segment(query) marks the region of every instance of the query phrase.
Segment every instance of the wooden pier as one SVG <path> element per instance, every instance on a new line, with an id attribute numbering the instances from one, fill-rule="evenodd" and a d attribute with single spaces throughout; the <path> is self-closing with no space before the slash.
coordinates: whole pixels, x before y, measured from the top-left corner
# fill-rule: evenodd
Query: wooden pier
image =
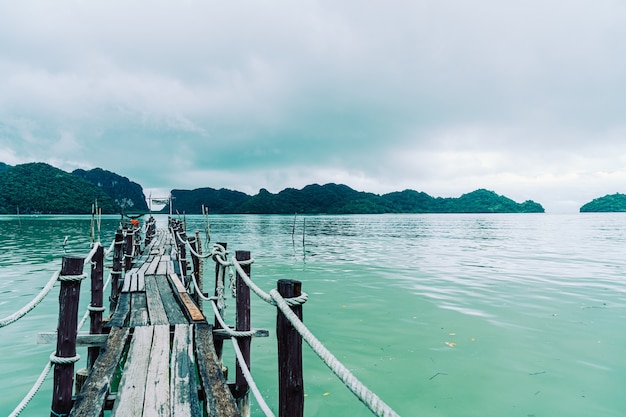
<path id="1" fill-rule="evenodd" d="M 118 273 L 119 281 L 114 283 L 111 302 L 115 312 L 105 322 L 101 332 L 107 335 L 101 351 L 94 360 L 86 379 L 72 402 L 66 401 L 73 387 L 61 386 L 54 391 L 65 390 L 64 401 L 53 402 L 51 415 L 89 416 L 98 417 L 106 410 L 111 410 L 110 416 L 203 416 L 205 412 L 211 416 L 241 416 L 240 411 L 224 376 L 214 347 L 213 328 L 187 291 L 182 279 L 186 274 L 186 263 L 171 234 L 166 231 L 154 232 L 144 250 L 135 256 L 127 249 L 140 246 L 126 244 L 124 264 L 128 268 L 123 275 L 123 282 L 114 262 L 113 274 Z M 120 250 L 122 240 L 118 239 Z"/>
<path id="2" fill-rule="evenodd" d="M 198 231 L 195 237 L 187 238 L 184 223 L 170 218 L 167 230 L 156 230 L 156 223 L 151 216 L 141 234 L 137 222 L 120 227 L 108 251 L 97 242 L 87 257 L 64 255 L 60 271 L 54 274 L 40 296 L 16 313 L 0 321 L 4 326 L 13 323 L 26 314 L 49 292 L 54 282 L 60 281 L 58 332 L 40 334 L 40 343 L 56 343 L 56 349 L 35 385 L 11 416 L 17 416 L 36 392 L 50 369 L 54 368 L 53 395 L 50 416 L 98 417 L 103 416 L 225 417 L 250 415 L 250 395 L 254 395 L 257 404 L 266 416 L 274 416 L 249 372 L 251 337 L 268 336 L 268 330 L 251 329 L 250 310 L 251 292 L 277 309 L 276 336 L 278 356 L 278 417 L 302 417 L 304 413 L 304 388 L 302 362 L 302 341 L 306 343 L 359 400 L 379 417 L 398 417 L 394 411 L 355 377 L 302 323 L 302 305 L 307 299 L 298 280 L 278 279 L 276 288 L 266 293 L 251 280 L 251 252 L 237 250 L 234 257 L 227 258 L 226 243 L 216 243 L 211 251 L 203 255 Z M 231 326 L 222 320 L 227 292 L 224 280 L 228 269 L 235 302 L 235 323 Z M 236 358 L 233 381 L 227 381 L 222 361 L 223 341 L 230 338 Z M 91 300 L 83 320 L 78 325 L 78 311 L 81 281 L 91 276 Z M 215 280 L 208 295 L 203 289 L 203 260 L 210 256 L 215 263 Z M 104 287 L 105 253 L 113 254 L 110 276 L 111 285 L 108 308 L 104 306 Z M 77 347 L 88 347 L 87 367 L 76 372 Z M 89 332 L 78 334 L 87 317 L 91 319 Z M 202 310 L 203 301 L 213 309 L 208 318 Z M 82 272 L 85 266 L 91 266 L 90 274 Z"/>

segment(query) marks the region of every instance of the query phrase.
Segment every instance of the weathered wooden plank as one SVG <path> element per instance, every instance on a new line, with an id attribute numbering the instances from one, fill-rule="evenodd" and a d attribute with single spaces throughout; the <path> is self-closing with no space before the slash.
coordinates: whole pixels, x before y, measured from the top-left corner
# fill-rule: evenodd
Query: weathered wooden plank
<path id="1" fill-rule="evenodd" d="M 118 395 L 110 416 L 139 416 L 143 415 L 143 410 L 144 400 L 147 378 L 148 367 L 150 360 L 153 332 L 153 326 L 135 328 L 126 362 L 118 390 Z"/>
<path id="2" fill-rule="evenodd" d="M 131 291 L 132 281 L 133 277 L 137 270 L 134 268 L 127 271 L 124 276 L 124 282 L 122 288 L 122 292 L 127 292 Z"/>
<path id="3" fill-rule="evenodd" d="M 110 385 L 121 358 L 130 330 L 129 328 L 122 328 L 116 327 L 111 329 L 107 342 L 106 348 L 96 361 L 93 369 L 86 381 L 81 391 L 77 396 L 73 407 L 69 417 L 100 417 L 103 411 L 106 397 L 110 389 Z"/>
<path id="4" fill-rule="evenodd" d="M 91 347 L 95 346 L 100 347 L 104 347 L 106 344 L 108 336 L 107 334 L 91 334 L 87 332 L 79 332 L 77 336 L 76 347 Z M 52 344 L 57 342 L 57 332 L 38 332 L 37 344 Z"/>
<path id="5" fill-rule="evenodd" d="M 191 321 L 204 321 L 205 317 L 198 307 L 187 292 L 182 293 L 178 293 L 182 304 L 187 311 L 188 317 Z"/>
<path id="6" fill-rule="evenodd" d="M 143 326 L 147 326 L 149 323 L 149 318 L 145 293 L 134 292 L 136 293 L 131 293 L 131 309 L 129 321 L 129 327 Z"/>
<path id="7" fill-rule="evenodd" d="M 155 275 L 160 261 L 160 257 L 156 256 L 155 256 L 150 263 L 149 267 L 148 268 L 145 272 L 145 275 Z"/>
<path id="8" fill-rule="evenodd" d="M 157 275 L 155 280 L 157 284 L 163 305 L 170 324 L 177 324 L 188 323 L 187 319 L 182 312 L 179 304 L 174 297 L 168 278 L 164 275 Z"/>
<path id="9" fill-rule="evenodd" d="M 176 325 L 172 345 L 171 363 L 170 367 L 171 371 L 170 388 L 170 408 L 172 417 L 178 417 L 201 416 L 200 406 L 199 402 L 194 361 L 192 335 L 192 325 Z"/>
<path id="10" fill-rule="evenodd" d="M 187 293 L 186 289 L 184 285 L 181 281 L 179 277 L 176 273 L 171 273 L 170 272 L 169 277 L 174 285 L 174 288 L 180 293 Z"/>
<path id="11" fill-rule="evenodd" d="M 168 270 L 168 264 L 170 261 L 168 256 L 167 258 L 169 259 L 163 259 L 167 257 L 164 255 L 160 257 L 160 261 L 157 270 L 156 274 L 159 275 L 166 275 Z"/>
<path id="12" fill-rule="evenodd" d="M 232 396 L 222 372 L 214 347 L 211 325 L 204 323 L 195 325 L 195 341 L 197 362 L 199 375 L 202 381 L 201 385 L 205 395 L 205 401 L 208 416 L 231 417 L 240 417 L 241 415 Z"/>
<path id="13" fill-rule="evenodd" d="M 170 343 L 170 329 L 168 325 L 154 326 L 154 332 L 150 357 L 150 363 L 148 367 L 144 405 L 144 416 L 150 416 L 163 417 L 170 416 L 170 398 L 169 375 Z"/>
<path id="14" fill-rule="evenodd" d="M 137 292 L 138 288 L 138 284 L 137 286 L 138 280 L 138 274 L 139 273 L 135 272 L 131 275 L 130 287 L 129 291 L 132 292 Z"/>
<path id="15" fill-rule="evenodd" d="M 117 307 L 113 315 L 108 322 L 104 324 L 105 328 L 119 327 L 123 327 L 126 321 L 130 311 L 130 293 L 120 293 L 119 295 Z"/>
<path id="16" fill-rule="evenodd" d="M 168 318 L 166 313 L 156 280 L 156 276 L 152 275 L 146 275 L 145 280 L 146 299 L 150 323 L 153 325 L 158 325 L 169 324 Z"/>
<path id="17" fill-rule="evenodd" d="M 145 291 L 145 272 L 150 266 L 150 262 L 146 261 L 138 271 L 137 274 L 137 291 Z"/>

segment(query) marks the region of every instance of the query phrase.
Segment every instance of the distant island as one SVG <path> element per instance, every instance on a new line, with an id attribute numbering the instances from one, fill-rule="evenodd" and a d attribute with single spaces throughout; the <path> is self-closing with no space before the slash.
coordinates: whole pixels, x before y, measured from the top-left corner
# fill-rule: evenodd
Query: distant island
<path id="1" fill-rule="evenodd" d="M 614 193 L 616 194 L 607 195 L 603 197 L 597 198 L 588 203 L 587 203 L 580 208 L 580 213 L 587 212 L 626 212 L 626 194 Z"/>
<path id="2" fill-rule="evenodd" d="M 433 197 L 423 192 L 408 190 L 380 195 L 366 192 L 357 191 L 346 185 L 329 183 L 325 185 L 312 184 L 300 189 L 288 188 L 276 194 L 271 193 L 265 189 L 261 189 L 258 194 L 251 196 L 238 191 L 223 189 L 203 188 L 192 190 L 172 190 L 173 209 L 188 214 L 201 214 L 202 206 L 207 206 L 212 214 L 371 214 L 396 213 L 544 213 L 544 208 L 536 202 L 528 201 L 520 204 L 504 196 L 499 195 L 492 191 L 481 189 L 465 194 L 458 198 Z M 162 212 L 167 212 L 169 208 L 165 207 Z"/>
<path id="3" fill-rule="evenodd" d="M 396 213 L 544 213 L 544 209 L 540 204 L 530 200 L 520 203 L 489 190 L 479 189 L 456 198 L 433 197 L 423 192 L 407 190 L 380 195 L 372 193 L 357 191 L 346 185 L 332 183 L 323 185 L 313 184 L 300 189 L 288 188 L 274 194 L 263 188 L 258 194 L 251 196 L 242 192 L 224 189 L 202 188 L 191 190 L 172 190 L 173 211 L 190 214 L 200 214 L 204 205 L 213 214 L 369 214 Z M 145 213 L 149 211 L 143 189 L 140 185 L 112 172 L 98 168 L 87 171 L 79 169 L 69 173 L 44 163 L 30 163 L 12 166 L 0 162 L 0 214 L 90 214 L 95 200 L 105 214 L 121 213 Z M 170 207 L 165 207 L 162 212 L 168 212 Z"/>
<path id="4" fill-rule="evenodd" d="M 90 214 L 95 201 L 104 214 L 112 214 L 124 211 L 129 213 L 146 212 L 148 208 L 142 187 L 126 178 L 100 168 L 89 171 L 79 170 L 69 173 L 44 163 L 30 163 L 13 166 L 0 163 L 0 214 Z"/>

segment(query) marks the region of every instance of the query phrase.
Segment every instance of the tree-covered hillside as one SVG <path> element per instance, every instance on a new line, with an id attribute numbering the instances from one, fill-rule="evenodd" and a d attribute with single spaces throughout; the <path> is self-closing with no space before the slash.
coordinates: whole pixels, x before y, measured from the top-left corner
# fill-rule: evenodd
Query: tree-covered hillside
<path id="1" fill-rule="evenodd" d="M 357 191 L 345 185 L 337 184 L 328 184 L 324 185 L 312 184 L 300 190 L 288 188 L 274 194 L 262 188 L 257 195 L 251 196 L 235 191 L 206 188 L 191 191 L 179 190 L 172 191 L 174 209 L 189 214 L 200 214 L 202 205 L 209 207 L 211 213 L 276 214 L 353 214 L 405 213 L 542 213 L 545 209 L 539 204 L 529 200 L 520 204 L 506 197 L 498 195 L 492 191 L 480 189 L 457 198 L 434 198 L 425 193 L 409 190 L 381 195 Z"/>
<path id="2" fill-rule="evenodd" d="M 60 214 L 84 214 L 91 213 L 93 203 L 97 200 L 104 213 L 114 213 L 119 212 L 113 200 L 99 188 L 88 182 L 76 176 L 44 163 L 29 163 L 7 168 L 0 173 L 0 214 L 31 213 Z"/>
<path id="3" fill-rule="evenodd" d="M 250 198 L 247 194 L 238 191 L 234 191 L 225 189 L 200 188 L 193 190 L 172 190 L 173 202 L 173 210 L 183 212 L 190 214 L 202 214 L 202 206 L 209 208 L 212 214 L 232 213 L 236 212 L 236 208 Z M 169 211 L 169 207 L 165 207 L 164 212 Z"/>
<path id="4" fill-rule="evenodd" d="M 79 168 L 71 173 L 95 185 L 101 189 L 108 195 L 113 198 L 117 205 L 126 212 L 147 212 L 148 208 L 142 187 L 138 184 L 129 180 L 129 179 L 112 172 L 98 168 L 87 171 Z"/>
<path id="5" fill-rule="evenodd" d="M 607 195 L 603 197 L 597 198 L 588 203 L 587 203 L 580 208 L 580 212 L 626 212 L 626 195 L 618 193 L 610 195 Z"/>

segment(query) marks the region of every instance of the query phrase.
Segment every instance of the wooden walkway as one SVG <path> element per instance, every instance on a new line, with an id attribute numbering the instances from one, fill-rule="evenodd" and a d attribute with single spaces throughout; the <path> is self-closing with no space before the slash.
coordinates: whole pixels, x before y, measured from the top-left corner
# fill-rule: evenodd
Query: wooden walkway
<path id="1" fill-rule="evenodd" d="M 173 237 L 160 230 L 153 240 L 134 261 L 131 269 L 125 272 L 116 310 L 105 325 L 108 335 L 105 347 L 95 363 L 81 391 L 76 397 L 70 416 L 87 416 L 100 417 L 104 410 L 111 410 L 111 416 L 241 416 L 221 369 L 214 347 L 212 327 L 187 292 L 180 278 L 182 274 L 174 250 Z"/>

